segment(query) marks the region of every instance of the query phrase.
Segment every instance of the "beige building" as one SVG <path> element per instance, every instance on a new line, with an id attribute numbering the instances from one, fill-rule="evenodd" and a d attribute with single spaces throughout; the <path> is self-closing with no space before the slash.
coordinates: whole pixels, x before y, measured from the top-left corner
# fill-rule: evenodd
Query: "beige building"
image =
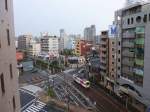
<path id="1" fill-rule="evenodd" d="M 100 78 L 101 76 L 100 81 L 101 79 L 100 83 L 103 85 L 106 85 L 106 77 L 108 74 L 108 69 L 109 65 L 108 60 L 108 41 L 109 43 L 108 39 L 109 41 L 108 35 L 108 31 L 102 31 L 101 33 L 100 48 L 100 58 L 101 62 L 100 69 Z"/>
<path id="2" fill-rule="evenodd" d="M 30 43 L 28 52 L 30 56 L 38 56 L 41 52 L 41 44 L 36 42 L 35 40 L 31 40 L 33 41 Z"/>
<path id="3" fill-rule="evenodd" d="M 14 39 L 15 33 L 14 35 L 13 12 L 13 0 L 0 0 L 0 112 L 20 112 L 20 102 L 18 88 L 18 79 L 17 70 L 16 65 L 17 67 L 16 58 L 15 43 Z"/>
<path id="4" fill-rule="evenodd" d="M 109 52 L 108 50 L 109 58 L 108 56 L 109 62 L 109 69 L 108 74 L 106 78 L 106 87 L 111 90 L 114 90 L 114 87 L 117 75 L 116 74 L 116 50 L 117 52 L 116 47 L 116 39 L 114 36 L 113 38 L 109 38 L 109 43 L 108 41 L 109 45 L 108 43 L 109 47 Z"/>

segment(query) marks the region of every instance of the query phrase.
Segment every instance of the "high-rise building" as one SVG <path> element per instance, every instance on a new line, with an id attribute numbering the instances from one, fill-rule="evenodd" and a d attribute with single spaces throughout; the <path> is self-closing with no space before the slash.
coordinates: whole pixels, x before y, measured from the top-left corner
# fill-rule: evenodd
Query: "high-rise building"
<path id="1" fill-rule="evenodd" d="M 94 42 L 94 41 L 96 34 L 96 30 L 95 25 L 91 25 L 90 27 L 86 27 L 84 30 L 84 40 L 90 41 Z"/>
<path id="2" fill-rule="evenodd" d="M 21 50 L 28 50 L 29 48 L 30 42 L 31 42 L 33 38 L 32 35 L 20 35 L 18 38 L 18 49 Z"/>
<path id="3" fill-rule="evenodd" d="M 116 73 L 116 62 L 117 64 L 116 57 L 116 51 L 117 53 L 116 46 L 116 37 L 109 37 L 108 42 L 109 40 L 108 45 L 108 61 L 109 65 L 108 69 L 109 67 L 108 71 L 108 75 L 106 77 L 106 87 L 111 90 L 114 91 L 115 84 L 117 76 Z"/>
<path id="4" fill-rule="evenodd" d="M 57 57 L 59 54 L 59 50 L 58 52 L 59 48 L 58 41 L 58 37 L 54 36 L 43 36 L 41 39 L 41 53 L 49 55 L 51 57 Z"/>
<path id="5" fill-rule="evenodd" d="M 129 101 L 132 101 L 132 104 L 135 105 L 138 110 L 142 111 L 148 106 L 150 106 L 150 77 L 149 73 L 150 67 L 150 37 L 149 39 L 150 33 L 150 3 L 140 3 L 140 2 L 126 7 L 115 12 L 115 19 L 118 29 L 118 40 L 117 44 L 119 49 L 118 49 L 117 57 L 120 57 L 117 59 L 121 59 L 121 64 L 117 64 L 117 71 L 119 79 L 117 80 L 120 86 L 119 92 L 122 94 L 127 94 L 128 96 Z"/>
<path id="6" fill-rule="evenodd" d="M 0 111 L 3 112 L 20 112 L 20 101 L 18 87 L 18 79 L 17 65 L 16 58 L 15 41 L 14 39 L 15 35 L 14 30 L 13 11 L 13 0 L 0 0 Z"/>
<path id="7" fill-rule="evenodd" d="M 66 39 L 66 34 L 64 29 L 60 29 L 60 33 L 59 44 L 59 52 L 63 51 L 65 46 L 64 43 L 66 42 L 64 42 Z"/>
<path id="8" fill-rule="evenodd" d="M 100 59 L 101 63 L 100 68 L 100 82 L 102 85 L 106 85 L 106 77 L 108 74 L 108 70 L 109 64 L 108 60 L 109 56 L 108 55 L 109 51 L 108 53 L 109 49 L 108 50 L 109 45 L 108 47 L 109 44 L 108 31 L 102 31 L 100 37 L 101 35 L 100 48 Z"/>

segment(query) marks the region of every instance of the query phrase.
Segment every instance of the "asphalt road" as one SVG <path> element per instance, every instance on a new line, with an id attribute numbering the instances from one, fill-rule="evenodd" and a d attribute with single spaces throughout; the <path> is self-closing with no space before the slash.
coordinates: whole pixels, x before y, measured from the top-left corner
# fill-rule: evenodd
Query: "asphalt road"
<path id="1" fill-rule="evenodd" d="M 36 98 L 32 95 L 31 94 L 27 94 L 29 93 L 22 91 L 18 91 L 20 92 L 20 96 L 21 108 L 28 104 L 30 102 L 34 99 Z"/>

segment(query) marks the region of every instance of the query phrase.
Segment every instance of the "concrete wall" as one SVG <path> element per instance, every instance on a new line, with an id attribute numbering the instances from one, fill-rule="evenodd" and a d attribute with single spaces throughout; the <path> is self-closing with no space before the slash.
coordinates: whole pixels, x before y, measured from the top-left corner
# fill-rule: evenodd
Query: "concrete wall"
<path id="1" fill-rule="evenodd" d="M 15 46 L 14 35 L 15 37 L 14 30 L 14 26 L 13 21 L 14 23 L 13 16 L 13 0 L 7 0 L 8 2 L 8 12 L 5 8 L 5 0 L 0 0 L 0 45 L 1 43 L 0 52 L 0 75 L 4 74 L 4 83 L 5 93 L 2 94 L 1 83 L 1 79 L 0 82 L 0 111 L 3 112 L 20 112 L 20 103 L 18 89 L 18 78 L 16 64 L 16 55 Z M 9 29 L 10 41 L 10 46 L 8 45 L 7 34 L 6 29 Z M 10 70 L 9 65 L 12 64 L 12 72 L 13 78 L 11 78 L 10 74 Z M 13 105 L 13 96 L 15 99 L 16 108 L 14 110 Z"/>

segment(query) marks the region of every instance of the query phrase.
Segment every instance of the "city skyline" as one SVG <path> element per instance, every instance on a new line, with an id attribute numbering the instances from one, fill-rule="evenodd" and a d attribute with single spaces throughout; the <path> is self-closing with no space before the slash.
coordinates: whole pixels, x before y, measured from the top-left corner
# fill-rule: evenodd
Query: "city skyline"
<path id="1" fill-rule="evenodd" d="M 37 1 L 33 0 L 25 0 L 17 1 L 19 0 L 14 0 L 14 10 L 15 30 L 16 36 L 23 34 L 31 33 L 35 36 L 39 36 L 41 31 L 42 32 L 48 32 L 52 35 L 59 35 L 59 29 L 63 28 L 69 34 L 81 34 L 83 37 L 83 32 L 84 28 L 93 24 L 96 25 L 97 30 L 96 34 L 100 34 L 100 30 L 108 29 L 108 26 L 112 23 L 114 15 L 114 11 L 124 6 L 125 0 L 116 0 L 115 2 L 112 0 L 107 1 L 91 0 L 70 0 L 72 1 L 64 0 L 60 1 L 56 0 L 47 1 L 47 0 L 42 1 L 40 0 Z M 116 6 L 117 3 L 117 8 Z M 104 12 L 105 9 L 105 14 Z"/>

